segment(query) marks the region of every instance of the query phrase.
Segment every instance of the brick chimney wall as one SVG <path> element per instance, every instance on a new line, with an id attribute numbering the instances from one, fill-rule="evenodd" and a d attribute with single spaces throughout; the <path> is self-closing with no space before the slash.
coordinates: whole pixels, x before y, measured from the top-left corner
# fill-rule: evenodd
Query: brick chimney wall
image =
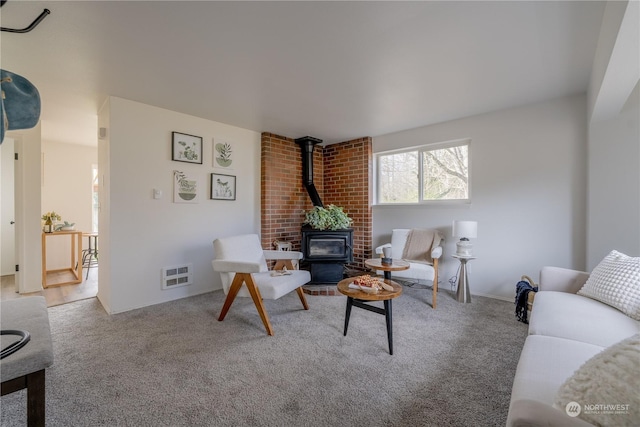
<path id="1" fill-rule="evenodd" d="M 369 136 L 341 143 L 328 145 L 324 149 L 324 187 L 325 205 L 330 204 L 343 207 L 346 213 L 353 219 L 354 237 L 354 267 L 365 270 L 364 260 L 372 258 L 372 208 L 372 140 Z"/>
<path id="2" fill-rule="evenodd" d="M 275 249 L 272 242 L 279 240 L 292 242 L 294 250 L 300 250 L 301 234 L 301 226 L 304 219 L 302 212 L 314 207 L 302 182 L 302 166 L 300 146 L 291 138 L 264 132 L 262 136 L 261 151 L 261 242 L 264 249 Z M 322 147 L 317 147 L 314 151 L 314 182 L 319 194 L 322 198 L 323 168 Z"/>
<path id="3" fill-rule="evenodd" d="M 324 147 L 316 146 L 314 152 L 314 184 L 325 206 L 331 204 L 344 207 L 345 212 L 354 220 L 354 267 L 365 270 L 364 259 L 371 258 L 372 230 L 372 218 L 371 211 L 372 143 L 371 138 L 367 137 Z M 279 240 L 292 242 L 294 250 L 300 250 L 301 228 L 304 217 L 302 212 L 314 207 L 302 182 L 302 163 L 300 146 L 291 138 L 265 132 L 262 136 L 261 153 L 261 242 L 264 249 L 274 249 L 273 242 Z"/>

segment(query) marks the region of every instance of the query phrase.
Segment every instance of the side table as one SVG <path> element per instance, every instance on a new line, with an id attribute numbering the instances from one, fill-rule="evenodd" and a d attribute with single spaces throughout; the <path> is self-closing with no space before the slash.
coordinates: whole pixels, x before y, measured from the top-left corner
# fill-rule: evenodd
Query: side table
<path id="1" fill-rule="evenodd" d="M 385 283 L 393 286 L 393 291 L 381 290 L 375 294 L 370 294 L 358 289 L 349 288 L 349 284 L 353 283 L 353 278 L 348 278 L 340 281 L 337 286 L 338 291 L 347 296 L 347 302 L 344 327 L 344 336 L 346 336 L 352 307 L 353 306 L 376 313 L 385 315 L 389 349 L 390 355 L 393 355 L 392 317 L 392 299 L 398 297 L 402 292 L 402 287 L 397 283 L 388 279 L 384 279 Z M 368 301 L 384 301 L 384 308 L 373 306 L 366 303 Z"/>
<path id="2" fill-rule="evenodd" d="M 466 266 L 468 261 L 477 258 L 472 256 L 462 256 L 454 254 L 452 256 L 460 261 L 460 273 L 458 277 L 457 292 L 457 301 L 464 303 L 471 303 L 471 296 L 469 288 L 469 284 L 467 274 L 467 270 Z"/>
<path id="3" fill-rule="evenodd" d="M 408 262 L 400 259 L 394 259 L 391 264 L 386 264 L 382 263 L 382 258 L 374 258 L 365 260 L 365 265 L 370 268 L 376 270 L 380 270 L 384 272 L 384 279 L 391 280 L 391 271 L 400 271 L 409 269 L 410 265 Z"/>
<path id="4" fill-rule="evenodd" d="M 77 284 L 82 282 L 82 270 L 83 266 L 81 262 L 82 258 L 82 231 L 56 231 L 49 233 L 42 233 L 42 284 L 43 288 L 68 284 Z M 71 237 L 71 243 L 70 262 L 69 267 L 61 269 L 47 270 L 47 239 L 52 236 L 60 236 L 62 235 Z"/>

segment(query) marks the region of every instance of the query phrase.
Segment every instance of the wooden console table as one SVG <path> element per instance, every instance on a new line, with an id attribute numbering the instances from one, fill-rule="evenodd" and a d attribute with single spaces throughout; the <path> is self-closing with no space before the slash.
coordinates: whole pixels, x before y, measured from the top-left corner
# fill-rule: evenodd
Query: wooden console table
<path id="1" fill-rule="evenodd" d="M 42 286 L 45 288 L 52 286 L 82 283 L 82 237 L 83 233 L 80 231 L 57 231 L 50 233 L 42 233 Z M 70 266 L 66 268 L 50 270 L 47 269 L 47 253 L 46 246 L 48 237 L 61 235 L 70 236 L 71 240 L 70 261 Z"/>

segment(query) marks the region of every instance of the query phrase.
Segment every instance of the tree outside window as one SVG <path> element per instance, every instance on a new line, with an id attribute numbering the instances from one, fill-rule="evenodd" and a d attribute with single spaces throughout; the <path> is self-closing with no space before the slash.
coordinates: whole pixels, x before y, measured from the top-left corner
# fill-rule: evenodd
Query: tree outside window
<path id="1" fill-rule="evenodd" d="M 378 203 L 384 204 L 389 203 L 414 203 L 450 200 L 469 201 L 469 148 L 470 140 L 462 140 L 449 143 L 426 146 L 406 151 L 377 155 L 377 191 Z"/>
<path id="2" fill-rule="evenodd" d="M 379 198 L 384 203 L 414 203 L 419 201 L 419 172 L 418 151 L 387 155 L 379 157 L 378 183 L 379 189 Z"/>

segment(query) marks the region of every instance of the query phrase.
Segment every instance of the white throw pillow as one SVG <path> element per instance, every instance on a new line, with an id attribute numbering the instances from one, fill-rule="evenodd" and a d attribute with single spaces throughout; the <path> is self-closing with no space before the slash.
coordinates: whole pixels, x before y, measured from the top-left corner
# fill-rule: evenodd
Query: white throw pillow
<path id="1" fill-rule="evenodd" d="M 631 257 L 613 250 L 597 265 L 578 294 L 587 297 L 594 299 L 614 307 L 636 320 L 640 320 L 640 257 Z"/>
<path id="2" fill-rule="evenodd" d="M 586 362 L 570 377 L 566 380 L 559 390 L 554 404 L 555 408 L 565 412 L 570 416 L 579 418 L 585 421 L 598 426 L 637 426 L 640 419 L 640 363 L 640 334 L 636 334 L 604 350 Z"/>

